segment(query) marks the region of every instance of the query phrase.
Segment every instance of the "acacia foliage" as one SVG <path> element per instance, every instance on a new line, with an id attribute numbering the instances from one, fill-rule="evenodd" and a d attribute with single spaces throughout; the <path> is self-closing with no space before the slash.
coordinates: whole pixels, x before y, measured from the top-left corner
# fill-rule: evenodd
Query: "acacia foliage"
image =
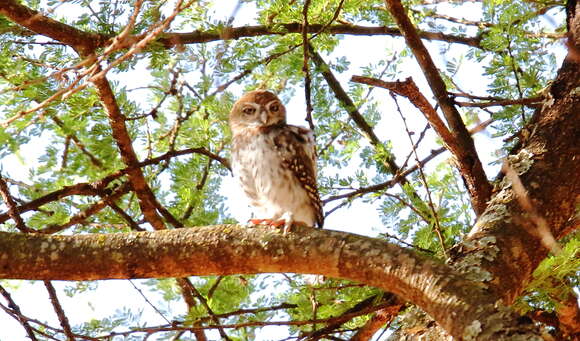
<path id="1" fill-rule="evenodd" d="M 234 222 L 220 187 L 224 178 L 230 175 L 227 163 L 229 140 L 227 112 L 241 91 L 264 87 L 278 92 L 283 100 L 301 109 L 305 83 L 304 35 L 284 25 L 304 22 L 304 1 L 272 1 L 240 2 L 230 16 L 216 15 L 212 1 L 198 1 L 181 10 L 165 32 L 206 32 L 218 37 L 215 41 L 193 40 L 174 44 L 160 33 L 148 45 L 122 59 L 127 49 L 108 51 L 104 43 L 95 50 L 102 66 L 115 65 L 106 73 L 139 161 L 165 156 L 141 168 L 159 204 L 167 228 Z M 308 25 L 321 27 L 307 35 L 315 52 L 321 55 L 325 65 L 308 59 L 313 121 L 319 153 L 319 186 L 329 218 L 361 200 L 375 208 L 382 225 L 374 226 L 379 236 L 415 248 L 428 256 L 443 259 L 448 249 L 470 230 L 475 218 L 461 177 L 448 161 L 432 160 L 426 169 L 410 173 L 399 185 L 389 184 L 396 171 L 388 160 L 394 160 L 402 171 L 417 163 L 408 141 L 389 138 L 379 130 L 398 118 L 397 107 L 379 91 L 347 80 L 352 73 L 391 81 L 416 73 L 409 71 L 412 55 L 396 33 L 375 35 L 372 39 L 394 41 L 378 59 L 351 52 L 360 36 L 331 33 L 333 25 L 397 27 L 381 1 L 312 1 L 308 2 Z M 115 173 L 126 168 L 102 96 L 82 73 L 88 64 L 79 64 L 88 57 L 66 45 L 32 32 L 4 17 L 0 17 L 0 96 L 2 120 L 11 120 L 0 131 L 2 172 L 17 206 L 47 200 L 21 212 L 26 228 L 53 233 L 108 233 L 151 228 L 143 216 L 138 194 L 130 190 L 126 173 Z M 501 156 L 519 140 L 517 133 L 531 116 L 534 106 L 514 105 L 487 107 L 480 103 L 540 97 L 557 70 L 555 51 L 564 28 L 563 4 L 548 2 L 485 1 L 481 3 L 432 4 L 415 1 L 405 3 L 420 33 L 438 32 L 446 34 L 428 44 L 447 86 L 448 91 L 469 104 L 458 108 L 468 126 L 491 117 L 490 135 L 503 144 L 498 152 Z M 378 306 L 384 295 L 376 289 L 331 279 L 314 288 L 304 283 L 303 277 L 291 275 L 236 276 L 191 278 L 193 298 L 186 311 L 163 311 L 165 318 L 189 325 L 230 324 L 281 319 L 295 322 L 336 317 L 364 304 Z M 136 6 L 132 1 L 78 1 L 22 1 L 25 5 L 79 30 L 96 33 L 105 40 L 123 32 Z M 564 253 L 565 270 L 551 273 L 549 267 L 540 267 L 531 288 L 520 301 L 521 312 L 538 309 L 551 311 L 561 294 L 555 289 L 575 275 L 574 252 Z M 73 333 L 95 337 L 138 325 L 139 310 L 126 307 L 103 319 L 90 319 L 72 327 Z M 155 25 L 171 16 L 174 4 L 161 1 L 145 1 L 130 33 L 136 36 L 153 31 Z M 184 301 L 184 286 L 172 279 L 154 279 L 141 284 L 168 302 Z M 438 142 L 422 120 L 413 120 L 409 129 L 420 159 L 427 157 Z M 379 144 L 352 117 L 352 108 L 332 90 L 322 72 L 329 70 L 338 78 L 355 107 L 379 138 Z M 366 324 L 371 315 L 365 312 L 328 331 L 329 336 L 349 337 Z M 262 330 L 252 326 L 219 331 L 222 337 L 252 339 Z M 313 332 L 327 322 L 290 324 L 287 331 L 294 335 Z M 233 40 L 227 39 L 242 25 L 262 25 L 257 34 Z M 93 282 L 66 285 L 68 295 L 82 295 L 96 287 Z M 154 333 L 159 339 L 169 339 L 179 334 L 182 341 L 195 336 L 178 330 Z M 16 232 L 23 229 L 5 213 L 1 230 Z M 479 18 L 461 21 L 462 11 L 476 8 Z M 481 83 L 474 87 L 469 81 L 472 70 L 480 70 Z M 43 331 L 61 338 L 63 326 Z M 246 314 L 227 314 L 257 307 L 267 308 Z M 420 116 L 417 111 L 404 110 L 404 117 Z M 422 91 L 429 93 L 427 85 L 420 83 Z M 62 96 L 52 97 L 70 86 Z M 161 319 L 152 325 L 167 323 Z M 143 337 L 137 331 L 131 337 Z"/>

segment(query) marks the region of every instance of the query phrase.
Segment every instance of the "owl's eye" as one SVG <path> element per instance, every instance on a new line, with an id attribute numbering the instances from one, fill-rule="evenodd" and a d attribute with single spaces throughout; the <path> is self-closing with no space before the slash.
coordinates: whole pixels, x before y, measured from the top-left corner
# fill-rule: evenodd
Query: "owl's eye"
<path id="1" fill-rule="evenodd" d="M 243 109 L 243 113 L 247 115 L 251 115 L 255 113 L 255 108 L 248 107 Z"/>
<path id="2" fill-rule="evenodd" d="M 270 106 L 270 111 L 275 112 L 277 112 L 279 110 L 279 106 L 276 104 L 274 104 Z"/>

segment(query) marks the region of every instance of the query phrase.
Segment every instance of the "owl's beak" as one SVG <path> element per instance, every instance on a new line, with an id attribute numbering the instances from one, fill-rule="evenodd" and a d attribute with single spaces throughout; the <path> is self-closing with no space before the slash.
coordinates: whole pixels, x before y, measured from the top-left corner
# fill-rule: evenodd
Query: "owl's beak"
<path id="1" fill-rule="evenodd" d="M 263 125 L 267 124 L 268 120 L 268 114 L 266 110 L 261 110 L 259 118 Z"/>

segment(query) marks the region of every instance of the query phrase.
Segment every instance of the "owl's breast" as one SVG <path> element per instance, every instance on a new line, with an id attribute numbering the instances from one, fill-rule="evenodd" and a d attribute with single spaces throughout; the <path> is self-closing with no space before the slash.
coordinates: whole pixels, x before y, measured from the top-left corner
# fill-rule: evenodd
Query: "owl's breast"
<path id="1" fill-rule="evenodd" d="M 265 135 L 256 135 L 254 138 L 241 141 L 234 147 L 232 155 L 232 167 L 235 175 L 241 180 L 242 184 L 247 182 L 254 183 L 256 187 L 255 189 L 261 191 L 267 191 L 280 176 L 284 176 L 284 173 L 291 175 L 289 170 L 283 168 L 281 159 L 271 138 Z"/>
<path id="2" fill-rule="evenodd" d="M 234 141 L 234 146 L 232 154 L 232 166 L 234 174 L 238 179 L 244 191 L 252 201 L 269 202 L 282 206 L 292 206 L 286 201 L 295 200 L 306 194 L 291 170 L 284 166 L 273 139 L 269 134 L 260 134 L 251 139 L 245 139 L 244 143 L 241 141 Z"/>

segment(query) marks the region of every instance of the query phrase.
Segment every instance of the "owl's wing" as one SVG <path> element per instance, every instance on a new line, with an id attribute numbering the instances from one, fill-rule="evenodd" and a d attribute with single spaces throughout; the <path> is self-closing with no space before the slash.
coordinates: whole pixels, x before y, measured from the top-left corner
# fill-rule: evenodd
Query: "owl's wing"
<path id="1" fill-rule="evenodd" d="M 324 220 L 322 205 L 317 187 L 316 158 L 315 144 L 314 137 L 311 131 L 305 128 L 290 125 L 286 125 L 280 129 L 274 138 L 274 144 L 284 166 L 291 170 L 307 193 L 316 212 L 316 222 L 319 228 L 322 228 Z"/>

